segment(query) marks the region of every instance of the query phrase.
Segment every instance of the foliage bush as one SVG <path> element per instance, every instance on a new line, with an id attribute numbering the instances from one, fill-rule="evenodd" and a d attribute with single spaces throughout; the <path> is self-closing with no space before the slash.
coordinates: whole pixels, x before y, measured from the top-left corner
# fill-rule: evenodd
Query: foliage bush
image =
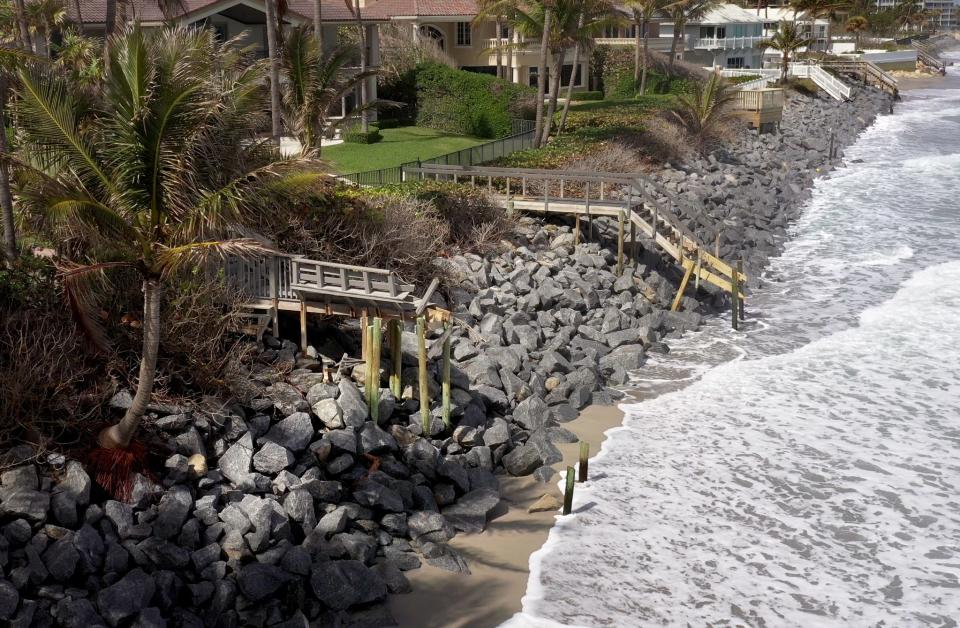
<path id="1" fill-rule="evenodd" d="M 743 76 L 727 77 L 726 79 L 729 84 L 734 85 L 738 85 L 756 80 L 762 77 L 759 75 L 745 75 Z"/>
<path id="2" fill-rule="evenodd" d="M 82 429 L 84 423 L 98 423 L 102 418 L 98 410 L 111 393 L 108 380 L 102 377 L 106 364 L 105 356 L 96 354 L 79 331 L 64 303 L 53 265 L 49 260 L 24 256 L 14 269 L 0 268 L 0 394 L 0 443 L 22 438 L 34 442 L 39 438 L 61 438 L 69 430 Z"/>
<path id="3" fill-rule="evenodd" d="M 378 128 L 371 128 L 368 132 L 364 133 L 360 128 L 356 128 L 344 133 L 343 138 L 345 143 L 368 144 L 374 144 L 380 142 L 383 138 Z"/>
<path id="4" fill-rule="evenodd" d="M 604 97 L 603 91 L 584 91 L 582 92 L 574 92 L 572 96 L 572 102 L 596 101 L 601 101 Z"/>
<path id="5" fill-rule="evenodd" d="M 633 98 L 637 93 L 640 84 L 634 80 L 634 54 L 629 48 L 599 46 L 593 53 L 592 64 L 595 77 L 600 83 L 606 99 L 619 100 Z M 696 66 L 682 62 L 676 62 L 670 68 L 668 56 L 650 50 L 647 83 L 647 94 L 672 94 L 677 95 L 691 91 L 693 82 L 703 79 L 707 73 Z"/>
<path id="6" fill-rule="evenodd" d="M 416 90 L 415 110 L 417 125 L 459 134 L 483 138 L 498 138 L 510 135 L 514 118 L 527 116 L 533 89 L 488 75 L 459 70 L 435 63 L 420 64 L 414 71 Z"/>

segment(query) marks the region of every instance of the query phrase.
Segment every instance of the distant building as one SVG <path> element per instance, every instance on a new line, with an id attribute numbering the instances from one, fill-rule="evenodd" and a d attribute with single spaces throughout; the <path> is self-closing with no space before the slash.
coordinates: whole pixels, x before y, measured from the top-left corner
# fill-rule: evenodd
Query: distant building
<path id="1" fill-rule="evenodd" d="M 960 0 L 922 0 L 922 5 L 925 10 L 936 12 L 936 16 L 929 21 L 929 26 L 937 30 L 954 30 L 960 27 Z M 893 8 L 898 4 L 898 0 L 876 0 L 877 6 L 883 9 Z"/>

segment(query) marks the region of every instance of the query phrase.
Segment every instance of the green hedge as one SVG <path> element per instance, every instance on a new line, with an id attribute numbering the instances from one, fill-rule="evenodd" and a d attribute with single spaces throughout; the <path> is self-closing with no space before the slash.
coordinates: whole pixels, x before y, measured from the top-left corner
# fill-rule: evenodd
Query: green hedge
<path id="1" fill-rule="evenodd" d="M 576 102 L 591 101 L 599 101 L 604 99 L 604 94 L 600 91 L 586 91 L 582 92 L 574 92 L 572 96 L 572 101 Z"/>
<path id="2" fill-rule="evenodd" d="M 523 116 L 523 108 L 531 98 L 535 98 L 535 92 L 531 88 L 506 81 L 493 76 L 454 69 L 442 64 L 426 63 L 418 66 L 414 71 L 416 75 L 416 117 L 417 125 L 460 134 L 483 138 L 499 138 L 509 136 L 512 131 L 512 119 Z"/>
<path id="3" fill-rule="evenodd" d="M 605 49 L 597 52 L 595 56 L 600 57 L 600 61 L 595 59 L 594 64 L 595 69 L 601 72 L 600 79 L 602 81 L 605 99 L 614 100 L 621 100 L 633 98 L 638 94 L 639 82 L 634 81 L 634 54 L 628 50 L 603 48 Z M 646 94 L 681 94 L 689 91 L 691 86 L 688 80 L 680 77 L 670 77 L 652 70 L 648 70 Z"/>
<path id="4" fill-rule="evenodd" d="M 349 131 L 344 134 L 343 138 L 345 143 L 368 144 L 374 144 L 379 142 L 382 140 L 382 136 L 377 128 L 371 128 L 366 134 L 362 130 L 356 129 Z"/>

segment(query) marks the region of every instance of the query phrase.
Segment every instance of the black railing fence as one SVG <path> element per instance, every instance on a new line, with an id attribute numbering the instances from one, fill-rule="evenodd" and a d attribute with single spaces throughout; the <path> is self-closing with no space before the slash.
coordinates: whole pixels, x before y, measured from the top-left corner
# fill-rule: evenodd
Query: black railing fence
<path id="1" fill-rule="evenodd" d="M 468 148 L 420 161 L 410 161 L 395 167 L 352 173 L 340 177 L 362 186 L 376 186 L 400 183 L 404 181 L 404 168 L 426 164 L 449 165 L 461 165 L 465 166 L 482 164 L 511 154 L 515 152 L 532 148 L 534 143 L 535 121 L 516 119 L 512 121 L 512 135 Z"/>

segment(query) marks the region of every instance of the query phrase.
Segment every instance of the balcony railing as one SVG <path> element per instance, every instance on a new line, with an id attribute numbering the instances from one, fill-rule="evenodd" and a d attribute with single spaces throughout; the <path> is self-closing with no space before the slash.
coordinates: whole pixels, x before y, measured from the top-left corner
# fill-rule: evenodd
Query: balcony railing
<path id="1" fill-rule="evenodd" d="M 764 38 L 760 36 L 751 36 L 747 37 L 703 38 L 698 38 L 693 46 L 697 49 L 743 49 L 755 47 Z"/>

